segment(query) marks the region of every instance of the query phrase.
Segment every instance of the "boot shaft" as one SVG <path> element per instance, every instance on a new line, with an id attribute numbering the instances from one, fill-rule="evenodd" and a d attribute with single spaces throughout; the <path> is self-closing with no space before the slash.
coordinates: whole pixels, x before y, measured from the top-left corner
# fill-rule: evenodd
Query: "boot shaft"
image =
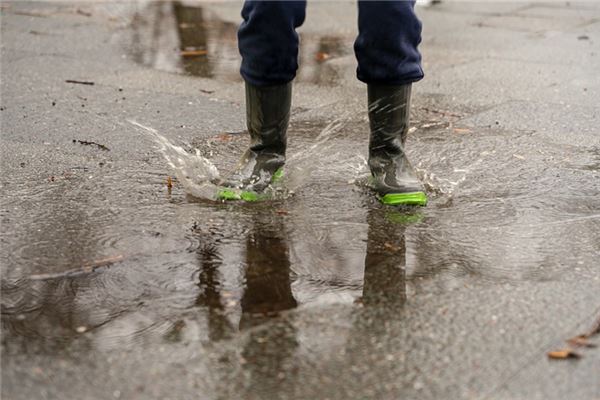
<path id="1" fill-rule="evenodd" d="M 266 152 L 284 155 L 286 150 L 287 138 L 287 129 L 290 117 L 292 90 L 292 83 L 274 86 L 263 87 L 259 87 L 246 82 L 246 106 L 247 126 L 251 140 L 250 149 L 257 153 Z"/>
<path id="2" fill-rule="evenodd" d="M 394 154 L 402 152 L 409 126 L 410 106 L 411 84 L 395 86 L 372 85 L 371 83 L 368 87 L 368 108 L 371 136 L 370 134 L 369 148 L 370 154 L 382 152 L 382 151 Z"/>

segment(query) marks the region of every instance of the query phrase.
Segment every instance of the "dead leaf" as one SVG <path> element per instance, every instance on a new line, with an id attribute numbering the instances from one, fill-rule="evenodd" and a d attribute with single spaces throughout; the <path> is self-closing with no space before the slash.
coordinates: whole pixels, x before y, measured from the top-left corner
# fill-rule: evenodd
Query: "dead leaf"
<path id="1" fill-rule="evenodd" d="M 586 335 L 587 337 L 592 336 L 598 334 L 600 334 L 600 319 L 599 317 L 591 329 Z"/>
<path id="2" fill-rule="evenodd" d="M 168 193 L 170 196 L 172 189 L 173 185 L 172 180 L 173 179 L 169 176 L 168 175 L 167 182 Z"/>
<path id="3" fill-rule="evenodd" d="M 596 344 L 589 341 L 587 335 L 579 335 L 577 336 L 567 340 L 566 342 L 570 345 L 574 347 L 583 347 L 592 348 L 596 347 Z"/>
<path id="4" fill-rule="evenodd" d="M 276 213 L 279 215 L 288 215 L 289 213 L 288 211 L 281 209 L 277 210 L 276 209 Z"/>
<path id="5" fill-rule="evenodd" d="M 571 359 L 569 358 L 577 359 L 581 358 L 581 355 L 575 352 L 571 349 L 565 348 L 567 349 L 562 349 L 548 352 L 548 357 L 551 359 Z"/>
<path id="6" fill-rule="evenodd" d="M 182 57 L 196 57 L 205 55 L 209 54 L 207 50 L 182 50 L 181 49 L 180 54 Z"/>
<path id="7" fill-rule="evenodd" d="M 471 133 L 471 129 L 463 128 L 455 128 L 453 129 L 454 133 L 462 134 Z"/>
<path id="8" fill-rule="evenodd" d="M 315 59 L 317 62 L 321 62 L 325 61 L 330 58 L 330 55 L 328 53 L 322 52 L 317 52 L 315 55 Z"/>
<path id="9" fill-rule="evenodd" d="M 388 242 L 385 242 L 384 245 L 385 248 L 392 251 L 398 251 L 399 249 L 398 247 Z"/>
<path id="10" fill-rule="evenodd" d="M 233 140 L 234 138 L 231 134 L 225 133 L 224 133 L 214 136 L 214 140 L 218 142 L 229 142 Z"/>
<path id="11" fill-rule="evenodd" d="M 83 16 L 90 17 L 92 16 L 92 13 L 86 10 L 84 10 L 80 8 L 79 7 L 76 11 L 76 13 Z"/>

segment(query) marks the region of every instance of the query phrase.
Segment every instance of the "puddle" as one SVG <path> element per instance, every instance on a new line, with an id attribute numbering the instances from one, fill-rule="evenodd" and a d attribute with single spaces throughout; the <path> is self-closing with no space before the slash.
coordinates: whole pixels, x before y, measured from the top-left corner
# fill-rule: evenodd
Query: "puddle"
<path id="1" fill-rule="evenodd" d="M 217 16 L 199 6 L 176 2 L 150 2 L 137 9 L 133 16 L 130 36 L 126 41 L 126 47 L 136 62 L 148 67 L 169 72 L 227 81 L 242 82 L 239 72 L 241 61 L 237 45 L 237 28 L 236 24 L 219 20 Z M 331 62 L 345 56 L 353 56 L 352 37 L 326 35 L 318 37 L 301 33 L 301 46 L 299 51 L 300 65 L 296 82 L 309 82 L 326 86 L 336 85 L 341 79 L 339 69 Z"/>
<path id="2" fill-rule="evenodd" d="M 170 129 L 158 130 L 140 118 L 134 126 L 122 115 L 139 115 L 139 104 L 122 104 L 124 111 L 100 127 L 133 137 L 122 149 L 67 148 L 64 158 L 50 158 L 51 150 L 15 141 L 4 143 L 7 161 L 15 154 L 28 154 L 30 165 L 6 162 L 6 179 L 1 188 L 2 373 L 36 377 L 35 388 L 65 381 L 67 393 L 80 390 L 84 399 L 122 389 L 126 398 L 146 397 L 149 382 L 160 382 L 161 397 L 214 392 L 216 398 L 235 398 L 250 392 L 249 398 L 270 398 L 289 389 L 290 397 L 319 398 L 322 385 L 371 398 L 387 398 L 376 391 L 381 381 L 407 383 L 418 397 L 432 371 L 450 371 L 463 365 L 471 371 L 489 354 L 470 347 L 472 338 L 480 334 L 483 348 L 492 342 L 507 346 L 500 353 L 519 351 L 501 329 L 518 330 L 540 315 L 529 309 L 540 298 L 552 319 L 557 306 L 548 292 L 594 286 L 600 239 L 598 149 L 578 143 L 568 147 L 543 141 L 534 132 L 459 125 L 465 111 L 454 111 L 454 100 L 431 108 L 442 100 L 426 93 L 416 98 L 413 111 L 416 128 L 408 137 L 408 154 L 432 196 L 429 206 L 414 211 L 383 207 L 360 182 L 366 175 L 367 126 L 365 105 L 347 96 L 337 85 L 349 66 L 339 67 L 336 61 L 350 55 L 345 36 L 305 36 L 300 82 L 318 83 L 339 99 L 333 106 L 295 113 L 291 123 L 283 196 L 255 204 L 215 202 L 213 179 L 228 172 L 248 143 L 246 134 L 199 134 Z M 225 81 L 239 81 L 235 27 L 214 18 L 202 9 L 175 2 L 140 2 L 129 31 L 135 62 L 157 69 Z M 213 126 L 231 126 L 228 116 L 214 117 Z M 498 306 L 498 295 L 515 299 L 505 310 Z M 168 176 L 175 176 L 172 191 L 166 185 Z M 21 380 L 6 374 L 14 386 Z M 346 376 L 346 386 L 336 383 Z"/>

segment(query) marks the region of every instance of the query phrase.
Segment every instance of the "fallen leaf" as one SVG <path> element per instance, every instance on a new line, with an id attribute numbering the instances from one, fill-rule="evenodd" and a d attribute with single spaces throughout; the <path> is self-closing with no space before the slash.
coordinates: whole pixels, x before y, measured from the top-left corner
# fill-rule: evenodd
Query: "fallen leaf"
<path id="1" fill-rule="evenodd" d="M 576 359 L 581 358 L 581 355 L 575 352 L 571 349 L 559 349 L 561 350 L 552 351 L 548 352 L 548 357 L 551 359 L 567 359 L 571 358 Z"/>
<path id="2" fill-rule="evenodd" d="M 600 333 L 600 318 L 598 318 L 591 329 L 586 335 L 587 337 L 592 336 Z"/>
<path id="3" fill-rule="evenodd" d="M 394 251 L 398 251 L 399 249 L 398 247 L 388 242 L 386 242 L 385 244 L 384 242 L 384 247 L 389 250 Z"/>
<path id="4" fill-rule="evenodd" d="M 330 58 L 330 56 L 328 53 L 322 52 L 317 52 L 315 55 L 315 60 L 319 62 L 322 62 Z"/>
<path id="5" fill-rule="evenodd" d="M 226 133 L 222 133 L 224 134 L 221 134 L 214 136 L 214 140 L 218 142 L 229 142 L 233 140 L 233 137 L 230 135 Z"/>
<path id="6" fill-rule="evenodd" d="M 579 335 L 577 336 L 567 340 L 566 342 L 570 345 L 574 347 L 583 347 L 592 348 L 596 347 L 596 344 L 589 341 L 587 335 Z"/>
<path id="7" fill-rule="evenodd" d="M 82 15 L 87 17 L 91 17 L 92 15 L 92 13 L 88 11 L 78 8 L 76 11 L 77 14 Z"/>
<path id="8" fill-rule="evenodd" d="M 207 50 L 183 50 L 179 52 L 182 57 L 196 57 L 205 55 L 209 54 Z"/>
<path id="9" fill-rule="evenodd" d="M 471 129 L 463 128 L 455 128 L 453 129 L 454 133 L 464 134 L 466 133 L 470 133 L 471 131 Z"/>
<path id="10" fill-rule="evenodd" d="M 288 211 L 281 209 L 277 210 L 276 209 L 276 213 L 279 215 L 288 215 L 289 213 Z"/>

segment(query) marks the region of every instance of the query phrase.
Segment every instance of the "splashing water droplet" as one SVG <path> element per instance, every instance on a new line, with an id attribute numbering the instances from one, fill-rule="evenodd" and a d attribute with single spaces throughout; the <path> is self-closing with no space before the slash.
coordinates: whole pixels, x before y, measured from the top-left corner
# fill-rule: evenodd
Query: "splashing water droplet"
<path id="1" fill-rule="evenodd" d="M 346 119 L 342 117 L 334 120 L 324 127 L 311 145 L 289 157 L 284 170 L 284 179 L 272 185 L 265 190 L 265 198 L 273 200 L 280 200 L 288 197 L 308 182 L 316 171 L 324 171 L 332 167 L 352 172 L 354 178 L 366 171 L 366 161 L 361 155 L 340 157 L 339 152 L 334 151 L 335 141 L 332 140 L 337 133 L 341 132 Z M 152 136 L 153 140 L 159 145 L 158 149 L 172 169 L 177 179 L 188 194 L 198 198 L 213 201 L 220 201 L 218 193 L 225 189 L 214 183 L 219 181 L 220 173 L 214 164 L 209 160 L 201 155 L 199 150 L 195 148 L 195 153 L 189 153 L 183 148 L 172 143 L 154 129 L 132 120 L 127 121 Z M 235 192 L 243 198 L 241 189 L 226 188 L 228 192 Z"/>
<path id="2" fill-rule="evenodd" d="M 219 172 L 215 165 L 201 155 L 199 150 L 195 149 L 195 153 L 188 153 L 182 147 L 174 145 L 166 138 L 158 133 L 155 129 L 143 125 L 133 120 L 127 120 L 132 124 L 152 135 L 153 138 L 159 147 L 159 151 L 164 157 L 176 176 L 178 181 L 183 185 L 185 191 L 189 194 L 195 197 L 214 201 L 217 200 L 217 194 L 219 187 L 213 183 L 220 177 Z"/>

